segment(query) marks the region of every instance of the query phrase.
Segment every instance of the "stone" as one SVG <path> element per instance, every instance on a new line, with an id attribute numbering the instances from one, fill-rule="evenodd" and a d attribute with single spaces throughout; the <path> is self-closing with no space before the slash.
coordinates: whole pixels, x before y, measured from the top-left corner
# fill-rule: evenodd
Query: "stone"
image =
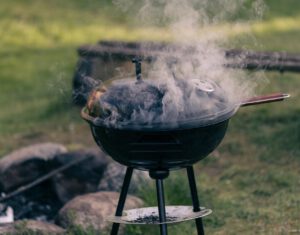
<path id="1" fill-rule="evenodd" d="M 74 227 L 80 227 L 84 229 L 93 229 L 100 232 L 107 232 L 110 229 L 111 223 L 106 221 L 107 216 L 112 216 L 115 212 L 119 197 L 119 193 L 113 192 L 98 192 L 95 193 L 79 196 L 67 203 L 60 211 L 56 220 L 59 225 L 65 228 Z M 131 209 L 140 207 L 143 205 L 143 201 L 136 197 L 127 194 L 127 197 L 125 205 L 125 209 Z"/>
<path id="2" fill-rule="evenodd" d="M 56 156 L 53 164 L 57 167 L 67 164 L 71 161 L 80 158 L 89 158 L 89 160 L 84 161 L 58 174 L 52 178 L 53 185 L 57 195 L 60 200 L 63 204 L 77 196 L 80 195 L 97 191 L 97 187 L 100 180 L 108 164 L 111 160 L 107 155 L 100 150 L 101 149 L 95 148 L 97 149 L 89 149 L 70 152 Z"/>
<path id="3" fill-rule="evenodd" d="M 118 163 L 114 162 L 113 162 L 108 165 L 103 174 L 103 176 L 98 186 L 98 191 L 113 191 L 120 192 L 124 179 L 126 171 L 126 167 Z M 149 176 L 147 171 L 135 170 L 134 170 L 130 184 L 129 191 L 131 193 L 135 193 L 136 191 L 139 187 L 141 185 L 147 184 L 151 180 Z"/>
<path id="4" fill-rule="evenodd" d="M 67 152 L 67 149 L 63 145 L 52 143 L 43 143 L 29 146 L 15 151 L 5 156 L 0 159 L 0 190 L 5 192 L 13 190 L 20 186 L 33 181 L 34 180 L 50 171 L 51 169 L 49 162 L 58 155 Z"/>
<path id="5" fill-rule="evenodd" d="M 51 234 L 56 235 L 65 234 L 65 230 L 57 225 L 39 221 L 31 220 L 22 220 L 11 223 L 0 225 L 0 234 L 18 235 L 29 234 L 49 235 Z"/>

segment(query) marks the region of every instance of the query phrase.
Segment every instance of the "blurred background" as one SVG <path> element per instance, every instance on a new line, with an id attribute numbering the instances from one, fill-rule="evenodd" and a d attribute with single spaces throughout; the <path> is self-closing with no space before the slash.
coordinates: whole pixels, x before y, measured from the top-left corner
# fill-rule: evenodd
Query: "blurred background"
<path id="1" fill-rule="evenodd" d="M 139 26 L 131 14 L 123 11 L 109 0 L 54 0 L 50 1 L 34 0 L 1 0 L 0 13 L 0 157 L 16 149 L 30 144 L 51 141 L 64 144 L 70 151 L 92 146 L 96 147 L 87 124 L 80 117 L 80 108 L 72 105 L 72 79 L 78 59 L 77 48 L 83 44 L 96 44 L 99 40 L 150 41 L 173 41 L 163 26 Z M 300 73 L 265 72 L 266 77 L 262 93 L 281 91 L 292 94 L 292 98 L 284 102 L 247 108 L 242 110 L 232 119 L 226 136 L 220 147 L 209 157 L 196 165 L 197 181 L 201 202 L 207 207 L 213 209 L 214 213 L 203 220 L 208 234 L 300 234 L 300 88 Z M 261 19 L 252 20 L 245 25 L 241 23 L 231 27 L 231 19 L 220 26 L 215 27 L 209 30 L 221 30 L 228 33 L 236 48 L 243 48 L 261 51 L 283 51 L 300 54 L 300 0 L 265 0 L 266 10 Z M 190 204 L 190 197 L 186 180 L 184 176 L 185 172 L 179 171 L 167 179 L 166 190 L 167 204 Z M 170 227 L 170 234 L 196 234 L 193 221 Z M 156 205 L 156 199 L 153 186 L 139 189 L 138 194 L 148 205 Z M 149 234 L 149 228 L 127 226 L 125 234 Z M 234 19 L 242 22 L 245 17 L 241 11 Z M 152 234 L 159 232 L 154 228 Z"/>

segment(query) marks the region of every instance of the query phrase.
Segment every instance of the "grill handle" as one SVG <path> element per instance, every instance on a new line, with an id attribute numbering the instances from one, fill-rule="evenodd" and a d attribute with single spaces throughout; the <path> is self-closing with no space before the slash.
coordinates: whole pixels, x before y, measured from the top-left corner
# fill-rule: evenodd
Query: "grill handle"
<path id="1" fill-rule="evenodd" d="M 267 103 L 282 101 L 290 97 L 290 95 L 289 94 L 281 93 L 273 93 L 273 94 L 258 96 L 248 99 L 242 102 L 240 106 L 242 107 L 246 106 L 257 105 Z"/>
<path id="2" fill-rule="evenodd" d="M 142 61 L 141 57 L 136 57 L 132 59 L 132 62 L 135 64 L 136 76 L 137 81 L 140 81 L 141 79 L 141 61 Z"/>

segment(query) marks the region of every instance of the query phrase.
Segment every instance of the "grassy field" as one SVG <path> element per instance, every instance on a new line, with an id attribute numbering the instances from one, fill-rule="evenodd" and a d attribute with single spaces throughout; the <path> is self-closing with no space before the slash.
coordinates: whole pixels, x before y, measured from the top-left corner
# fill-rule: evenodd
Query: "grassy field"
<path id="1" fill-rule="evenodd" d="M 76 49 L 81 44 L 94 43 L 101 39 L 144 40 L 165 40 L 169 37 L 162 30 L 138 28 L 132 18 L 117 9 L 107 0 L 46 1 L 36 0 L 2 0 L 0 8 L 0 145 L 0 156 L 20 147 L 43 141 L 54 141 L 65 144 L 70 150 L 90 146 L 96 146 L 91 138 L 88 127 L 79 116 L 79 109 L 71 105 L 71 82 L 77 58 Z M 231 121 L 227 135 L 220 147 L 210 157 L 196 165 L 197 181 L 202 204 L 215 212 L 204 220 L 207 233 L 216 235 L 255 234 L 300 234 L 300 90 L 300 74 L 284 73 L 266 73 L 268 83 L 265 88 L 264 92 L 281 91 L 290 92 L 293 97 L 286 102 L 255 107 L 243 108 Z M 258 43 L 260 50 L 286 51 L 300 53 L 300 0 L 267 0 L 268 10 L 262 22 L 253 22 L 250 28 Z M 173 172 L 166 183 L 166 200 L 168 204 L 190 204 L 191 202 L 184 171 Z M 187 222 L 179 225 L 171 226 L 169 233 L 175 235 L 196 234 L 193 222 Z M 139 195 L 144 198 L 147 205 L 156 205 L 154 185 L 139 190 Z M 150 227 L 129 227 L 126 234 L 134 235 L 143 234 L 158 234 L 158 229 Z M 243 40 L 244 35 L 237 32 L 233 40 Z"/>

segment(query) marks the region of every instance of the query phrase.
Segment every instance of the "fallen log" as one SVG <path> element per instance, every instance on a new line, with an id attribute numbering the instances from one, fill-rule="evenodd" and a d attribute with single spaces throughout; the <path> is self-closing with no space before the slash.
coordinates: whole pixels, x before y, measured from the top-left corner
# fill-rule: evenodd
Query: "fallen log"
<path id="1" fill-rule="evenodd" d="M 89 59 L 97 58 L 98 57 L 104 60 L 130 61 L 134 57 L 138 56 L 149 62 L 153 61 L 159 57 L 168 57 L 172 59 L 172 53 L 180 50 L 184 50 L 184 53 L 191 53 L 191 57 L 195 48 L 191 46 L 186 46 L 184 47 L 173 44 L 148 42 L 141 43 L 133 42 L 103 41 L 96 45 L 86 45 L 82 46 L 78 49 L 78 53 L 81 57 Z M 294 54 L 283 52 L 259 52 L 233 49 L 225 51 L 225 55 L 229 62 L 223 65 L 232 68 L 254 70 L 264 70 L 284 72 L 300 72 L 300 54 Z"/>

